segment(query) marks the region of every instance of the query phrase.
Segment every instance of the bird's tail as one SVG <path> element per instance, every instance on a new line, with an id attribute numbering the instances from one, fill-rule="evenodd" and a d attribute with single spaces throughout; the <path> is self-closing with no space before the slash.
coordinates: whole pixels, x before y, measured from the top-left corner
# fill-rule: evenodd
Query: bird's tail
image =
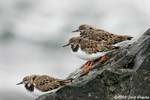
<path id="1" fill-rule="evenodd" d="M 130 40 L 134 37 L 128 36 L 120 36 L 122 35 L 118 36 L 118 38 L 120 39 L 120 43 L 122 41 L 129 40 Z"/>
<path id="2" fill-rule="evenodd" d="M 61 85 L 66 85 L 68 83 L 72 82 L 73 78 L 69 78 L 71 79 L 60 80 L 58 81 L 60 84 Z"/>
<path id="3" fill-rule="evenodd" d="M 114 49 L 119 49 L 121 47 L 119 46 L 114 46 Z"/>
<path id="4" fill-rule="evenodd" d="M 128 36 L 127 35 L 127 39 L 130 40 L 134 37 Z"/>

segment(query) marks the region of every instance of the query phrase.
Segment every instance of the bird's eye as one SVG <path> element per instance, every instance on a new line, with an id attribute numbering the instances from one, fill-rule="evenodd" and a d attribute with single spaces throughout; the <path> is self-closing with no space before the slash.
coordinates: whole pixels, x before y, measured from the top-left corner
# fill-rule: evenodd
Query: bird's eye
<path id="1" fill-rule="evenodd" d="M 23 82 L 27 83 L 29 81 L 26 80 Z"/>
<path id="2" fill-rule="evenodd" d="M 85 31 L 84 30 L 80 30 L 81 33 Z"/>
<path id="3" fill-rule="evenodd" d="M 24 83 L 28 83 L 28 80 L 26 79 L 23 80 Z"/>

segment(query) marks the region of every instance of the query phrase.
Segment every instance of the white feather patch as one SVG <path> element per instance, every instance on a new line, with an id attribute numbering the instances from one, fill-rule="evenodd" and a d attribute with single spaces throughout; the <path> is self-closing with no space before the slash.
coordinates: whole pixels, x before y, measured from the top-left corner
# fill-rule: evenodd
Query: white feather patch
<path id="1" fill-rule="evenodd" d="M 98 52 L 93 54 L 89 54 L 81 50 L 81 48 L 79 48 L 77 52 L 74 52 L 71 50 L 74 55 L 84 60 L 88 60 L 92 61 L 98 59 L 100 57 L 101 57 L 106 54 L 112 51 L 111 49 L 111 51 L 103 52 Z"/>
<path id="2" fill-rule="evenodd" d="M 62 87 L 59 87 L 59 88 L 51 90 L 46 92 L 42 92 L 35 88 L 34 87 L 34 92 L 31 92 L 32 95 L 36 96 L 40 96 L 45 94 L 54 92 L 60 89 Z"/>

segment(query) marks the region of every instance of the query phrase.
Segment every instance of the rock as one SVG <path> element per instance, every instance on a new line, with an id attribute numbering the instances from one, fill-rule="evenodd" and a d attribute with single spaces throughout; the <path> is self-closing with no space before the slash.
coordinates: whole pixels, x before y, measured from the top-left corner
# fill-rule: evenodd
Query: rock
<path id="1" fill-rule="evenodd" d="M 74 78 L 73 82 L 59 89 L 58 91 L 40 96 L 35 100 L 108 100 L 125 99 L 123 100 L 130 99 L 139 99 L 139 100 L 143 98 L 148 100 L 149 98 L 150 100 L 150 29 L 144 33 L 139 39 L 139 40 L 130 45 L 126 45 L 119 49 L 107 55 L 107 60 L 100 64 L 95 63 L 90 71 L 80 76 L 80 72 L 85 65 L 84 65 L 80 68 L 71 74 L 68 78 Z"/>

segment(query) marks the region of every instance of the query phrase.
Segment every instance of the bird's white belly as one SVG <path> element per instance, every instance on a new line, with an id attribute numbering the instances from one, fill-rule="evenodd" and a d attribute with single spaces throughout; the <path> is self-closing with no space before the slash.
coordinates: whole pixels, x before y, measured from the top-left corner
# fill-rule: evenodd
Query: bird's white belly
<path id="1" fill-rule="evenodd" d="M 35 88 L 34 87 L 34 92 L 31 92 L 31 94 L 35 96 L 39 96 L 50 92 L 42 92 Z"/>
<path id="2" fill-rule="evenodd" d="M 61 88 L 54 89 L 46 92 L 42 92 L 39 90 L 35 88 L 34 87 L 34 92 L 31 92 L 32 95 L 36 96 L 40 96 L 44 94 L 51 93 L 56 91 Z"/>
<path id="3" fill-rule="evenodd" d="M 81 48 L 79 48 L 77 52 L 74 52 L 71 50 L 73 54 L 82 59 L 87 60 L 93 61 L 93 60 L 97 59 L 102 56 L 108 53 L 109 52 L 111 51 L 104 52 L 100 52 L 92 54 L 89 54 L 81 50 Z"/>

